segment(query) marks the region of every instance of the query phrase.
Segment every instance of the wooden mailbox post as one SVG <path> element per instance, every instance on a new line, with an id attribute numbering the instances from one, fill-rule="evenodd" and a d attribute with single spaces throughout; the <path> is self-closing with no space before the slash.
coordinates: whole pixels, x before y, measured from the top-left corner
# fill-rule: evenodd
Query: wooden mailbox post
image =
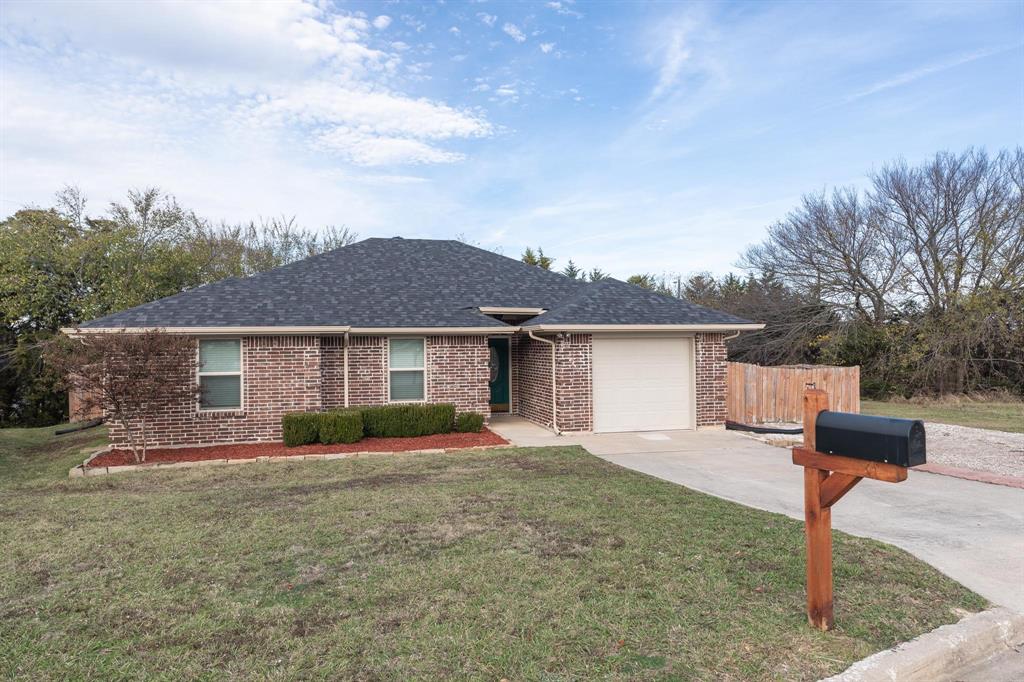
<path id="1" fill-rule="evenodd" d="M 822 631 L 833 628 L 833 605 L 831 507 L 864 477 L 889 482 L 901 482 L 907 478 L 907 468 L 896 464 L 872 461 L 820 452 L 816 450 L 816 426 L 818 415 L 828 409 L 828 396 L 824 390 L 808 388 L 803 395 L 803 423 L 804 445 L 792 449 L 793 463 L 804 467 L 804 497 L 806 542 L 807 610 L 809 623 Z"/>

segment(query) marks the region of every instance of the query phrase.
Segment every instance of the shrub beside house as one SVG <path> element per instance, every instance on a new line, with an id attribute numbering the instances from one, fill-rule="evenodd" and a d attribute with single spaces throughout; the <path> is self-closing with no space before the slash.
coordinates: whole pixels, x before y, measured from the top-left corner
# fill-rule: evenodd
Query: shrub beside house
<path id="1" fill-rule="evenodd" d="M 365 437 L 380 438 L 405 438 L 450 433 L 454 430 L 460 432 L 478 432 L 483 428 L 484 418 L 482 414 L 471 412 L 456 413 L 455 405 L 442 403 L 438 404 L 409 404 L 355 407 L 325 412 L 305 412 L 285 414 L 282 418 L 283 442 L 290 447 L 319 443 L 323 444 L 356 443 Z"/>

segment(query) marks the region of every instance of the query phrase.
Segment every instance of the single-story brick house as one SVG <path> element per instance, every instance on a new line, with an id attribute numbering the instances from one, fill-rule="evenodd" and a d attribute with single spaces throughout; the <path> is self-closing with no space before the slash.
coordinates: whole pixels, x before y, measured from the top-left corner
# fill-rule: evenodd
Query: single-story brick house
<path id="1" fill-rule="evenodd" d="M 181 381 L 199 382 L 202 397 L 175 405 L 150 426 L 152 445 L 165 445 L 280 440 L 283 413 L 399 402 L 450 402 L 460 411 L 511 412 L 559 432 L 689 429 L 725 422 L 725 338 L 763 325 L 610 279 L 590 284 L 456 241 L 372 238 L 244 279 L 230 278 L 85 323 L 80 332 L 159 329 L 196 338 L 199 368 L 182 371 Z M 125 442 L 119 426 L 111 424 L 113 442 Z"/>

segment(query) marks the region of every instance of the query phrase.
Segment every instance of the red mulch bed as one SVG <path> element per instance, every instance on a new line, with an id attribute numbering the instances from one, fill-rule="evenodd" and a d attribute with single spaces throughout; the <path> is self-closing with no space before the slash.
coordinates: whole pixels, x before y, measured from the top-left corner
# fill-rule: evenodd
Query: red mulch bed
<path id="1" fill-rule="evenodd" d="M 365 438 L 357 443 L 328 445 L 317 444 L 292 447 L 287 447 L 281 442 L 270 443 L 151 449 L 147 451 L 146 464 L 223 459 L 247 459 L 265 456 L 274 457 L 313 454 L 326 454 L 360 452 L 392 452 L 441 448 L 448 449 L 509 444 L 506 440 L 485 428 L 479 433 L 454 433 L 405 438 Z M 135 464 L 132 451 L 115 449 L 100 455 L 90 462 L 89 467 L 103 467 Z"/>

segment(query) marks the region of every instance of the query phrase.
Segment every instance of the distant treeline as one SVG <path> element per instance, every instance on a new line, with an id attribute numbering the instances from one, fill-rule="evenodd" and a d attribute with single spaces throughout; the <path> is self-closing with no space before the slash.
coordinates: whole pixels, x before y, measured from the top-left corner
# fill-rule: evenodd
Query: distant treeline
<path id="1" fill-rule="evenodd" d="M 1024 153 L 1020 148 L 991 155 L 979 150 L 939 154 L 917 167 L 897 161 L 870 175 L 868 190 L 845 188 L 808 195 L 783 219 L 768 227 L 766 239 L 740 255 L 747 276 L 700 274 L 671 277 L 649 273 L 629 277 L 631 283 L 768 324 L 762 332 L 744 334 L 729 343 L 731 359 L 760 364 L 822 363 L 861 366 L 862 390 L 870 396 L 960 393 L 1004 390 L 1024 397 Z M 355 235 L 344 228 L 304 229 L 287 218 L 233 225 L 211 223 L 155 189 L 133 192 L 97 215 L 89 212 L 81 192 L 65 187 L 50 208 L 22 209 L 0 223 L 0 426 L 53 424 L 66 417 L 66 397 L 41 359 L 40 344 L 64 327 L 228 277 L 246 276 L 355 241 Z M 609 275 L 597 268 L 586 271 L 569 259 L 561 272 L 569 277 L 597 281 Z M 554 258 L 529 248 L 523 261 L 554 270 Z"/>
<path id="2" fill-rule="evenodd" d="M 67 417 L 67 395 L 56 388 L 56 376 L 42 361 L 40 344 L 54 335 L 59 329 L 221 279 L 246 276 L 352 242 L 356 236 L 344 228 L 329 227 L 315 232 L 296 226 L 294 220 L 276 219 L 241 224 L 214 224 L 179 206 L 173 198 L 153 189 L 129 193 L 126 201 L 113 204 L 99 215 L 88 213 L 85 197 L 73 187 L 59 192 L 52 208 L 21 210 L 0 223 L 0 426 L 36 426 L 56 423 Z"/>
<path id="3" fill-rule="evenodd" d="M 785 218 L 768 227 L 766 240 L 744 251 L 738 263 L 748 276 L 698 274 L 683 278 L 640 273 L 628 279 L 635 284 L 768 324 L 764 332 L 745 334 L 729 344 L 731 359 L 761 364 L 820 363 L 862 366 L 862 392 L 873 397 L 979 392 L 1001 390 L 1024 396 L 1024 152 L 1019 148 L 990 155 L 980 150 L 939 154 L 917 167 L 898 160 L 869 175 L 869 189 L 842 188 L 808 195 Z M 553 263 L 540 251 L 529 250 L 522 259 L 550 269 Z M 571 260 L 563 273 L 574 278 L 584 274 Z"/>

